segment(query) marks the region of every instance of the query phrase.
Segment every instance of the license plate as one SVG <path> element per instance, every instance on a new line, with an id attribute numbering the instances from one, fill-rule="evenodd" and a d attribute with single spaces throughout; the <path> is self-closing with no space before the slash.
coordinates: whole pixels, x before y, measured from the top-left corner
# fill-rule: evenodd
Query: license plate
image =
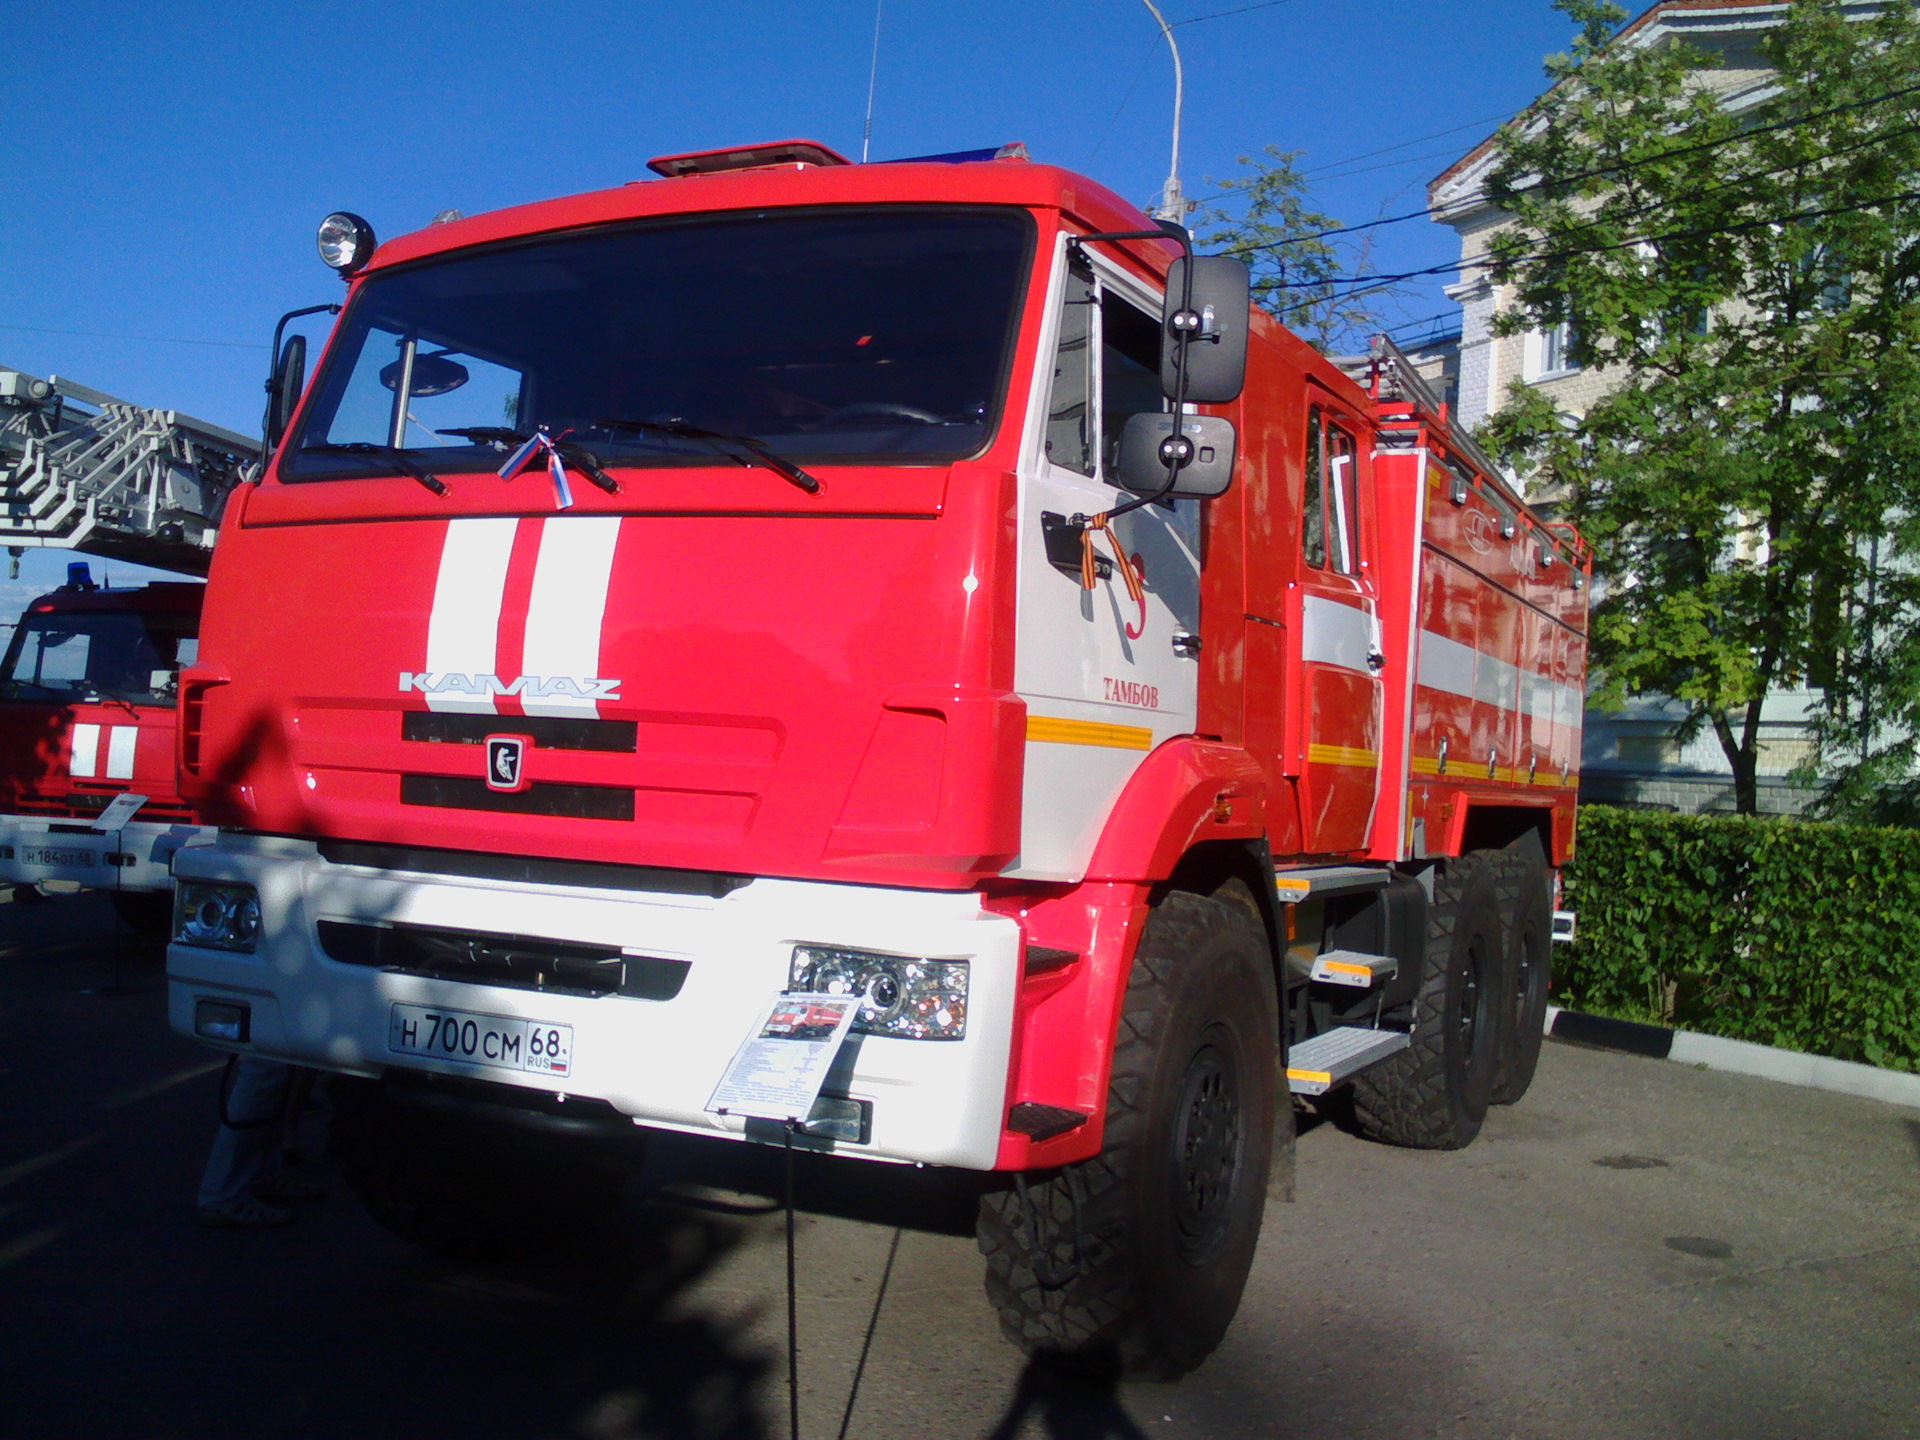
<path id="1" fill-rule="evenodd" d="M 95 867 L 101 864 L 99 856 L 91 850 L 29 846 L 21 846 L 18 852 L 22 863 L 27 865 Z"/>
<path id="2" fill-rule="evenodd" d="M 390 1006 L 389 1049 L 392 1053 L 469 1063 L 473 1065 L 560 1076 L 571 1074 L 572 1027 L 539 1021 L 399 1003 Z"/>

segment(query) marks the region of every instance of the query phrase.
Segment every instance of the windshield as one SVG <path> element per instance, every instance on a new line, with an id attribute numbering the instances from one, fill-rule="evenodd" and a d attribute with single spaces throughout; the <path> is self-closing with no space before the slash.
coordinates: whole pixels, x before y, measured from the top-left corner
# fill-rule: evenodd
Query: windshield
<path id="1" fill-rule="evenodd" d="M 197 617 L 191 614 L 104 612 L 100 613 L 29 614 L 19 623 L 0 669 L 0 699 L 58 701 L 105 698 L 144 704 L 173 705 L 179 668 L 193 662 L 197 648 Z"/>
<path id="2" fill-rule="evenodd" d="M 780 455 L 807 459 L 947 461 L 983 450 L 997 420 L 1034 227 L 1022 210 L 892 207 L 752 213 L 593 231 L 423 263 L 370 277 L 354 302 L 281 475 L 298 480 L 394 473 L 393 461 L 373 447 L 403 447 L 436 472 L 498 468 L 505 432 L 564 434 L 615 464 L 735 464 L 711 435 L 752 438 Z"/>

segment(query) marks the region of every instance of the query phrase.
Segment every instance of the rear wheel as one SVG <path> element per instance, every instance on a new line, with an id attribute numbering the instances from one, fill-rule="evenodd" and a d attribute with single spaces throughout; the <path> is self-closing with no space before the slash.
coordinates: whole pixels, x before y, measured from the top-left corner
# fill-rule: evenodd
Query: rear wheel
<path id="1" fill-rule="evenodd" d="M 1532 1083 L 1541 1050 L 1551 977 L 1552 902 L 1548 871 L 1535 846 L 1503 853 L 1497 866 L 1501 911 L 1507 924 L 1509 984 L 1502 1039 L 1491 1096 L 1492 1104 L 1510 1105 L 1519 1102 Z"/>
<path id="2" fill-rule="evenodd" d="M 1501 997 L 1506 993 L 1507 956 L 1497 888 L 1497 853 L 1476 852 L 1448 864 L 1435 881 L 1420 988 L 1414 1001 L 1412 1040 L 1408 1048 L 1361 1074 L 1353 1083 L 1354 1117 L 1364 1132 L 1388 1143 L 1422 1149 L 1457 1149 L 1476 1138 L 1489 1103 L 1502 1027 Z"/>
<path id="3" fill-rule="evenodd" d="M 1114 1058 L 1102 1154 L 1061 1169 L 1016 1177 L 1014 1186 L 983 1199 L 976 1234 L 989 1265 L 985 1284 L 1009 1340 L 1035 1354 L 1114 1363 L 1131 1373 L 1171 1379 L 1197 1366 L 1220 1342 L 1237 1308 L 1254 1253 L 1263 1211 L 1275 1119 L 1277 1004 L 1267 940 L 1245 908 L 1223 900 L 1174 891 L 1157 904 L 1136 950 Z"/>
<path id="4" fill-rule="evenodd" d="M 624 1183 L 619 1173 L 599 1166 L 579 1144 L 425 1112 L 391 1102 L 376 1081 L 348 1080 L 334 1082 L 330 1148 L 345 1178 L 375 1222 L 404 1239 L 436 1252 L 468 1260 L 511 1259 L 565 1248 L 588 1238 L 599 1219 L 618 1204 Z"/>

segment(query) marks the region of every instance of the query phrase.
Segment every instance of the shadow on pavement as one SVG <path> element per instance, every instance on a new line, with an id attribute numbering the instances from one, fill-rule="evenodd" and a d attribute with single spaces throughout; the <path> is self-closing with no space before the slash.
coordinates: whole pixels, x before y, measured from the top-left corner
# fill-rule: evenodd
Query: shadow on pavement
<path id="1" fill-rule="evenodd" d="M 1047 1440 L 1145 1440 L 1144 1433 L 1124 1409 L 1118 1391 L 1120 1377 L 1117 1363 L 1082 1362 L 1068 1370 L 1034 1358 L 1027 1363 L 1003 1418 L 989 1434 L 988 1440 L 1015 1440 L 1030 1419 L 1038 1421 Z"/>

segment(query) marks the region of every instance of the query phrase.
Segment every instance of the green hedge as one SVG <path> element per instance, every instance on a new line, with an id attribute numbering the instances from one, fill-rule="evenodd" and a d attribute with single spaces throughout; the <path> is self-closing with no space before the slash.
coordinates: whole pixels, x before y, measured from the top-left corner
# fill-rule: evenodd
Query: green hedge
<path id="1" fill-rule="evenodd" d="M 1556 949 L 1553 1003 L 1593 1013 L 1609 1014 L 1908 1071 L 1920 1071 L 1920 831 L 1786 820 L 1709 816 L 1582 806 L 1576 859 L 1566 872 L 1566 907 L 1578 912 L 1578 941 Z"/>

